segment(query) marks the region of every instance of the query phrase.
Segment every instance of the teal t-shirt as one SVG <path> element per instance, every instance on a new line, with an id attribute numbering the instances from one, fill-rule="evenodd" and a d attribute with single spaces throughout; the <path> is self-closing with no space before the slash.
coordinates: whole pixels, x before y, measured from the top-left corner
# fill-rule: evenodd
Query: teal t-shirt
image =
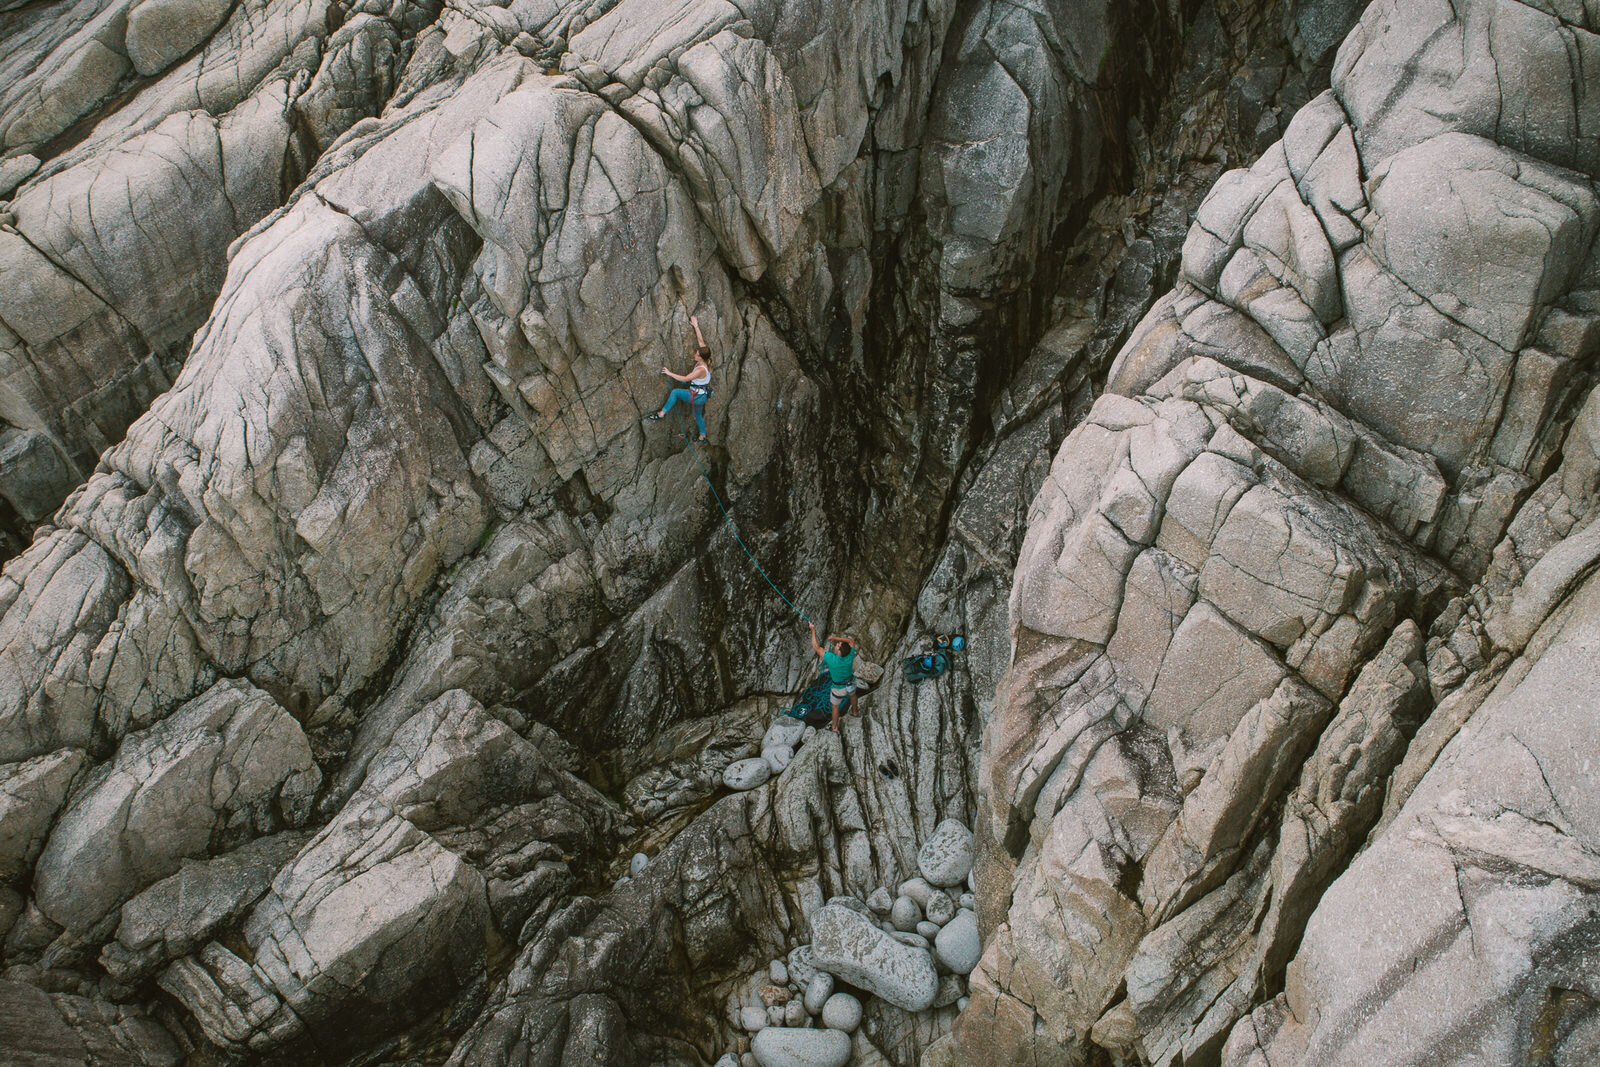
<path id="1" fill-rule="evenodd" d="M 842 657 L 831 650 L 825 651 L 823 658 L 824 664 L 833 684 L 839 686 L 847 684 L 853 680 L 854 649 Z"/>

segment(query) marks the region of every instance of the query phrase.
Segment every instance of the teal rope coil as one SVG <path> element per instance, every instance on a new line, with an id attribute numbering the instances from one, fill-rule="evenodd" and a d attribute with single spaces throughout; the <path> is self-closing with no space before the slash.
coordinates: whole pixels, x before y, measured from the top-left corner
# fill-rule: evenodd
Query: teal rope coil
<path id="1" fill-rule="evenodd" d="M 718 494 L 695 448 L 694 440 L 688 433 L 683 423 L 681 411 L 674 409 L 675 417 L 703 478 L 711 492 L 736 541 L 757 571 L 777 596 L 789 607 L 804 620 L 811 624 L 811 618 L 787 598 L 764 570 L 741 538 L 731 515 Z"/>

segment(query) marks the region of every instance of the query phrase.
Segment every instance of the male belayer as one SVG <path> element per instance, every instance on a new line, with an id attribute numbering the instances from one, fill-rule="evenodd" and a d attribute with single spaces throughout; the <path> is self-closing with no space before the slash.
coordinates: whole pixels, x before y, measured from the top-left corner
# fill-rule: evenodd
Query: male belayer
<path id="1" fill-rule="evenodd" d="M 704 340 L 695 315 L 690 315 L 690 322 L 696 336 L 696 347 L 693 354 L 695 363 L 688 375 L 680 375 L 663 365 L 662 373 L 688 386 L 671 389 L 664 406 L 657 412 L 646 417 L 648 421 L 661 420 L 680 399 L 689 402 L 698 428 L 698 441 L 706 442 L 705 406 L 712 394 L 710 387 L 711 375 L 709 364 L 710 351 Z"/>
<path id="2" fill-rule="evenodd" d="M 853 639 L 839 635 L 831 635 L 827 638 L 828 648 L 824 648 L 818 641 L 814 623 L 809 623 L 813 648 L 822 661 L 830 682 L 830 704 L 832 715 L 831 729 L 837 733 L 841 702 L 848 698 L 852 715 L 859 717 L 856 678 L 854 672 L 856 648 Z"/>

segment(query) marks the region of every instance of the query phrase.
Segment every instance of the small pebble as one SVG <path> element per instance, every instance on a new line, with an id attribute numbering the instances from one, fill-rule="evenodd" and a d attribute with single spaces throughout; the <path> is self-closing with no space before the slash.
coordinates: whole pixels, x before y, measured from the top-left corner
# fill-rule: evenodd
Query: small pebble
<path id="1" fill-rule="evenodd" d="M 941 890 L 933 890 L 924 905 L 925 914 L 929 921 L 940 926 L 950 921 L 956 914 L 956 906 L 948 894 Z"/>
<path id="2" fill-rule="evenodd" d="M 820 973 L 813 962 L 811 946 L 807 945 L 801 945 L 792 950 L 788 956 L 788 967 L 791 980 L 798 985 L 807 986 L 816 975 Z"/>
<path id="3" fill-rule="evenodd" d="M 808 1013 L 815 1015 L 819 1014 L 829 997 L 834 993 L 834 980 L 832 975 L 825 972 L 818 972 L 807 986 L 804 995 L 803 1003 Z"/>
<path id="4" fill-rule="evenodd" d="M 937 937 L 940 927 L 937 923 L 925 920 L 917 924 L 915 931 L 918 935 L 930 940 Z"/>
<path id="5" fill-rule="evenodd" d="M 769 1021 L 769 1015 L 767 1009 L 746 1007 L 741 1009 L 740 1016 L 741 1026 L 748 1032 L 756 1032 L 768 1025 Z"/>
<path id="6" fill-rule="evenodd" d="M 786 1014 L 786 1010 L 785 1006 L 775 1005 L 768 1009 L 768 1016 L 772 1025 L 779 1026 L 784 1025 Z"/>
<path id="7" fill-rule="evenodd" d="M 778 985 L 787 985 L 789 981 L 788 969 L 786 963 L 780 960 L 773 960 L 769 967 L 769 973 L 772 983 Z"/>
<path id="8" fill-rule="evenodd" d="M 970 1001 L 970 997 L 966 996 L 963 996 L 957 1000 L 956 1004 L 958 1011 L 965 1011 Z"/>
<path id="9" fill-rule="evenodd" d="M 976 912 L 976 901 L 975 894 L 971 891 L 961 894 L 958 903 L 958 907 Z"/>
<path id="10" fill-rule="evenodd" d="M 792 1000 L 785 1006 L 784 1017 L 785 1025 L 791 1027 L 801 1027 L 807 1022 L 808 1016 L 803 1003 L 799 1000 Z"/>
<path id="11" fill-rule="evenodd" d="M 914 930 L 917 924 L 922 918 L 922 912 L 916 901 L 910 897 L 903 895 L 896 899 L 892 907 L 890 919 L 895 928 L 902 931 Z"/>
<path id="12" fill-rule="evenodd" d="M 866 902 L 869 909 L 879 915 L 886 915 L 891 911 L 893 904 L 893 898 L 886 887 L 880 886 L 871 893 Z"/>
<path id="13" fill-rule="evenodd" d="M 822 1022 L 827 1028 L 852 1032 L 860 1025 L 862 1014 L 862 1005 L 857 998 L 847 993 L 834 993 L 825 1003 L 822 1013 Z"/>
<path id="14" fill-rule="evenodd" d="M 630 872 L 632 876 L 637 877 L 645 870 L 649 862 L 649 857 L 643 853 L 635 853 L 630 862 Z"/>
<path id="15" fill-rule="evenodd" d="M 924 878 L 914 877 L 901 883 L 897 891 L 899 896 L 909 897 L 917 903 L 919 907 L 924 906 L 933 888 Z"/>

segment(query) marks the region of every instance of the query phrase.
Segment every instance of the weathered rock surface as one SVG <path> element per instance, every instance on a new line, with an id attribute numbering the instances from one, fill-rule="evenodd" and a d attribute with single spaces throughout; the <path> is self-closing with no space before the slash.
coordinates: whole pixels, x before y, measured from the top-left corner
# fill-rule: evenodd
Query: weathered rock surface
<path id="1" fill-rule="evenodd" d="M 1366 1062 L 1407 1041 L 1454 1047 L 1405 1023 L 1421 1014 L 1498 1059 L 1581 1063 L 1594 1042 L 1587 828 L 1569 782 L 1588 755 L 1567 675 L 1584 676 L 1600 448 L 1592 11 L 1487 0 L 1424 8 L 1379 0 L 1334 56 L 1358 10 L 1341 0 L 1154 8 L 918 0 L 907 5 L 641 0 L 346 4 L 317 0 L 0 2 L 0 556 L 0 801 L 0 937 L 51 1056 L 169 1062 L 152 1004 L 219 1060 L 443 1058 L 462 1064 L 704 1062 L 737 1047 L 737 1029 L 834 1044 L 853 1063 Z M 820 625 L 853 630 L 888 671 L 839 736 L 771 716 L 815 671 L 808 640 L 745 554 Z M 856 924 L 877 980 L 917 995 L 867 998 L 847 1045 L 800 1025 L 840 924 Z M 669 424 L 645 424 L 695 314 L 714 350 L 709 442 L 690 453 Z M 1405 916 L 1370 905 L 1409 846 L 1421 941 L 1378 935 Z M 952 632 L 968 639 L 945 675 L 912 685 L 892 665 Z M 1456 1002 L 1433 994 L 1485 958 Z"/>
<path id="2" fill-rule="evenodd" d="M 50 1067 L 84 1064 L 99 1065 L 140 1065 L 144 1067 L 174 1067 L 183 1062 L 183 1050 L 169 1031 L 149 1016 L 100 999 L 60 993 L 49 994 L 21 982 L 0 979 L 0 1046 L 14 1063 Z"/>
<path id="3" fill-rule="evenodd" d="M 529 840 L 529 831 L 574 845 L 595 840 L 609 830 L 607 804 L 566 773 L 550 767 L 541 752 L 487 712 L 467 694 L 456 689 L 435 700 L 406 723 L 370 765 L 366 779 L 340 814 L 275 874 L 267 891 L 242 920 L 240 932 L 249 960 L 215 939 L 162 972 L 160 984 L 188 1007 L 211 1040 L 224 1047 L 267 1049 L 303 1039 L 344 1045 L 470 986 L 486 968 L 486 932 L 498 922 L 511 937 L 543 898 L 567 887 L 562 848 Z M 517 922 L 508 922 L 491 886 L 532 873 L 527 888 L 539 895 L 516 906 Z M 521 834 L 497 833 L 501 815 L 524 828 Z M 353 1029 L 351 1012 L 367 1021 Z"/>
<path id="4" fill-rule="evenodd" d="M 26 874 L 41 851 L 52 827 L 85 763 L 84 752 L 76 749 L 59 749 L 52 753 L 0 768 L 0 882 L 11 882 Z"/>
<path id="5" fill-rule="evenodd" d="M 128 984 L 151 976 L 166 963 L 194 952 L 265 894 L 278 870 L 301 850 L 307 839 L 307 834 L 289 832 L 262 838 L 207 861 L 186 861 L 179 871 L 148 888 L 122 906 L 115 939 L 101 952 L 101 963 L 113 978 Z"/>
<path id="6" fill-rule="evenodd" d="M 185 859 L 207 855 L 231 843 L 305 822 L 321 777 L 302 729 L 270 696 L 244 682 L 222 681 L 149 730 L 126 737 L 112 762 L 98 769 L 59 818 L 36 865 L 33 881 L 34 900 L 42 913 L 73 937 L 95 937 L 125 900 L 176 870 Z"/>
<path id="7" fill-rule="evenodd" d="M 1175 288 L 1155 304 L 1110 368 L 1107 392 L 1062 447 L 1032 513 L 1011 599 L 1012 675 L 987 734 L 978 885 L 985 951 L 950 1049 L 959 1060 L 1001 1047 L 1006 1062 L 1080 1064 L 1108 1051 L 1117 1062 L 1280 1065 L 1436 1058 L 1445 1063 L 1535 1061 L 1584 1028 L 1584 1001 L 1550 999 L 1590 949 L 1554 890 L 1546 897 L 1498 859 L 1469 874 L 1440 819 L 1471 816 L 1499 850 L 1543 848 L 1533 819 L 1586 849 L 1542 754 L 1517 759 L 1486 736 L 1472 779 L 1429 790 L 1500 715 L 1550 720 L 1537 688 L 1503 699 L 1561 646 L 1556 628 L 1528 655 L 1538 627 L 1581 626 L 1589 610 L 1576 590 L 1593 555 L 1582 534 L 1595 483 L 1549 472 L 1592 378 L 1596 343 L 1596 160 L 1577 123 L 1588 98 L 1553 87 L 1582 82 L 1587 62 L 1554 41 L 1592 37 L 1588 22 L 1489 1 L 1423 13 L 1383 1 L 1370 7 L 1333 62 L 1331 89 L 1304 106 L 1254 164 L 1218 179 L 1190 227 Z M 1480 898 L 1506 908 L 1481 917 L 1518 947 L 1494 965 L 1473 903 Z M 1430 888 L 1424 841 L 1432 840 L 1448 873 Z M 1302 22 L 1298 43 L 1315 54 L 1322 32 Z M 1462 995 L 1436 993 L 1461 973 Z"/>

